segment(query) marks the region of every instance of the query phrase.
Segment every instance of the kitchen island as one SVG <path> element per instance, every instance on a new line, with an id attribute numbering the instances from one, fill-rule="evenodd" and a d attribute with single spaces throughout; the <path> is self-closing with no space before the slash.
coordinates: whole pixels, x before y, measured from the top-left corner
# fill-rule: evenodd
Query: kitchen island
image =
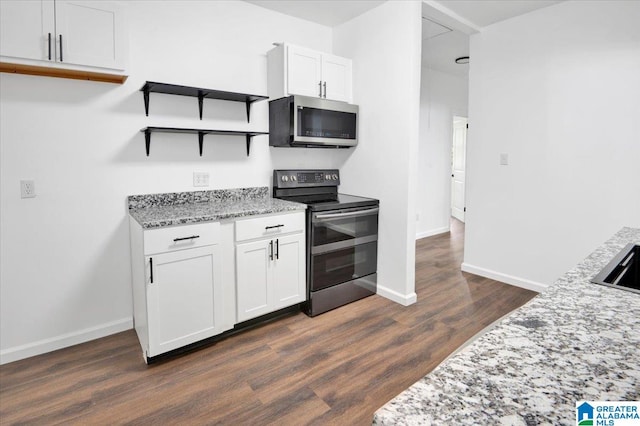
<path id="1" fill-rule="evenodd" d="M 638 401 L 640 395 L 640 294 L 589 283 L 593 277 L 628 243 L 640 243 L 640 229 L 623 228 L 573 269 L 528 303 L 512 313 L 443 362 L 432 372 L 393 399 L 374 414 L 373 425 L 444 425 L 457 424 L 546 425 L 575 424 L 577 401 Z"/>

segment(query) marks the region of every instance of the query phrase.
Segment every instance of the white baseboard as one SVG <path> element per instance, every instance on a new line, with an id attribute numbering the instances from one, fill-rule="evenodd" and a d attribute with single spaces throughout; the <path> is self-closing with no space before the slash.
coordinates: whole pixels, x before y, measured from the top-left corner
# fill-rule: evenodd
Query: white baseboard
<path id="1" fill-rule="evenodd" d="M 23 345 L 14 347 L 0 351 L 0 364 L 4 364 L 49 352 L 64 348 L 96 339 L 120 332 L 128 330 L 133 328 L 133 319 L 130 317 L 77 331 Z"/>
<path id="2" fill-rule="evenodd" d="M 538 292 L 545 290 L 549 286 L 546 284 L 540 283 L 525 279 L 490 270 L 465 263 L 462 263 L 461 268 L 462 271 L 488 278 L 515 286 Z"/>
<path id="3" fill-rule="evenodd" d="M 402 294 L 378 284 L 377 289 L 377 294 L 381 296 L 391 300 L 404 306 L 408 306 L 417 302 L 417 293 L 413 292 L 407 295 Z"/>
<path id="4" fill-rule="evenodd" d="M 416 240 L 445 233 L 450 231 L 450 226 L 445 226 L 447 227 L 443 227 L 430 230 L 423 232 L 416 233 Z"/>

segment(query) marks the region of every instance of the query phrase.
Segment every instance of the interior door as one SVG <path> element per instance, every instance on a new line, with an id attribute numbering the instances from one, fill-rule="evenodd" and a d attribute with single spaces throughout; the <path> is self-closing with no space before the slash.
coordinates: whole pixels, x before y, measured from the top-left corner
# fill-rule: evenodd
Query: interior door
<path id="1" fill-rule="evenodd" d="M 454 117 L 453 124 L 452 162 L 451 199 L 451 215 L 455 218 L 463 222 L 465 221 L 465 179 L 466 157 L 467 118 L 463 117 Z"/>

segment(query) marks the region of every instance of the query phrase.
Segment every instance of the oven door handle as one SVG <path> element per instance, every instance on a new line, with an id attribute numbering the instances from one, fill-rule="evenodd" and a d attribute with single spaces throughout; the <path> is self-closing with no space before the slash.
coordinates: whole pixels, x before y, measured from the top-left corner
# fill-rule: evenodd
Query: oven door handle
<path id="1" fill-rule="evenodd" d="M 374 209 L 360 210 L 340 213 L 318 214 L 315 215 L 315 219 L 319 219 L 321 220 L 325 219 L 342 218 L 357 216 L 362 216 L 374 214 L 379 212 L 379 208 L 372 208 Z"/>

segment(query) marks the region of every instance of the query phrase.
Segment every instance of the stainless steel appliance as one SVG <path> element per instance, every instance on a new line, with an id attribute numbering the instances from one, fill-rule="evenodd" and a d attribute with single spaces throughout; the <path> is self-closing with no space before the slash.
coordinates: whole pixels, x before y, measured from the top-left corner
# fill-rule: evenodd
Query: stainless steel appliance
<path id="1" fill-rule="evenodd" d="M 339 170 L 273 170 L 273 197 L 307 204 L 307 300 L 304 305 L 304 311 L 311 317 L 376 293 L 377 281 L 377 249 L 379 200 L 338 193 L 337 188 L 340 182 Z"/>
<path id="2" fill-rule="evenodd" d="M 640 244 L 629 243 L 590 281 L 590 282 L 637 293 L 640 293 Z"/>
<path id="3" fill-rule="evenodd" d="M 277 147 L 309 147 L 346 148 L 356 146 L 357 140 L 358 106 L 348 103 L 301 96 L 291 96 L 269 101 L 269 145 Z"/>

